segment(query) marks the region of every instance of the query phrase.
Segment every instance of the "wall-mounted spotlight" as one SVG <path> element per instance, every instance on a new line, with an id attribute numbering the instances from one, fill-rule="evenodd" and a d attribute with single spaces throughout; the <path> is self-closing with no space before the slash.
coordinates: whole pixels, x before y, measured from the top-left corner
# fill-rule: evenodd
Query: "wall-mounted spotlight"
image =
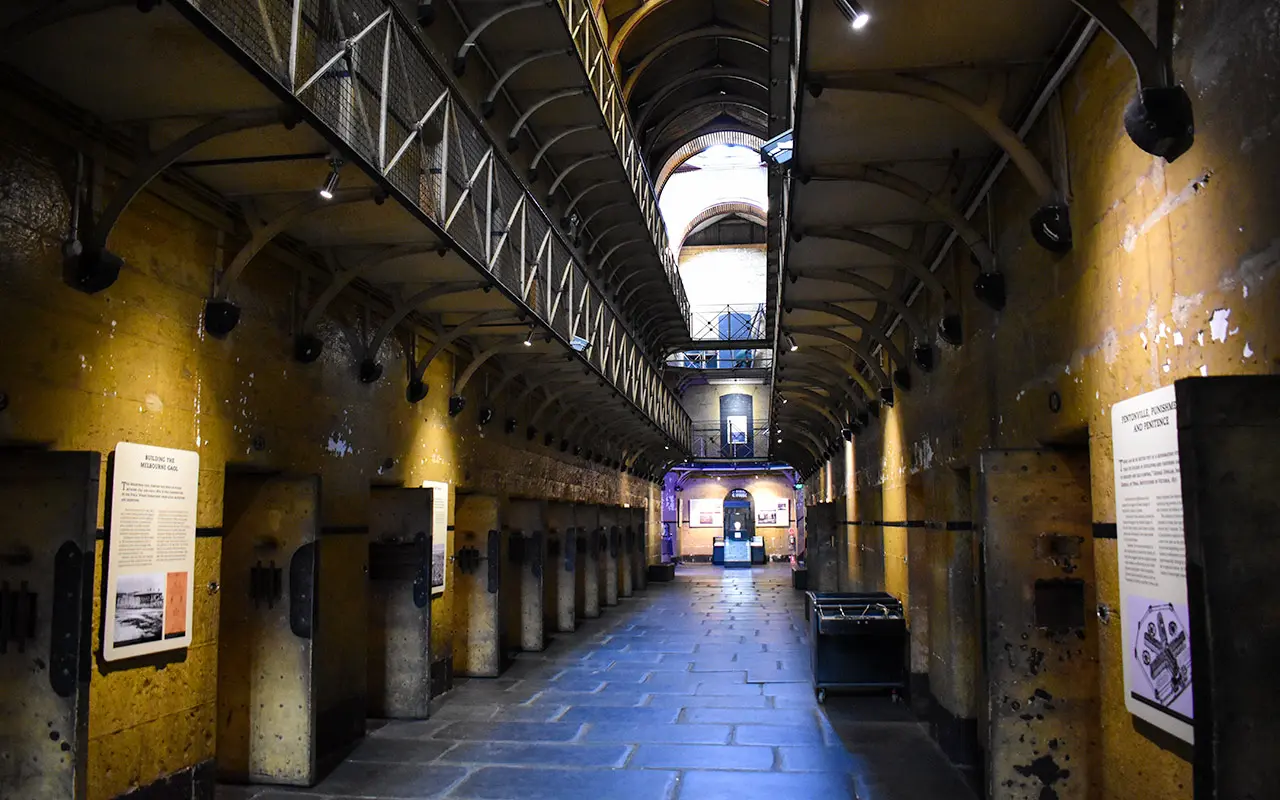
<path id="1" fill-rule="evenodd" d="M 786 333 L 785 337 L 790 351 L 793 352 L 798 351 L 799 347 L 798 343 L 790 333 Z"/>
<path id="2" fill-rule="evenodd" d="M 332 200 L 339 183 L 340 177 L 340 169 L 343 163 L 340 158 L 334 157 L 330 161 L 331 170 L 325 181 L 319 190 L 320 197 L 325 200 Z"/>
<path id="3" fill-rule="evenodd" d="M 533 325 L 531 325 L 525 339 L 523 341 L 523 345 L 527 347 L 531 347 L 533 343 L 533 338 L 535 329 Z"/>
<path id="4" fill-rule="evenodd" d="M 869 13 L 855 0 L 834 0 L 836 7 L 848 21 L 854 30 L 860 30 L 866 27 L 871 18 Z"/>

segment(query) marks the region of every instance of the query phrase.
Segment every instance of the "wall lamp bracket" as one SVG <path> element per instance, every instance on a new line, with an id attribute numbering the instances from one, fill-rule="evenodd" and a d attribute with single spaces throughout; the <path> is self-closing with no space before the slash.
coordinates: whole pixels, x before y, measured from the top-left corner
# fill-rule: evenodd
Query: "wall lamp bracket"
<path id="1" fill-rule="evenodd" d="M 1134 144 L 1146 152 L 1172 162 L 1189 150 L 1194 142 L 1194 113 L 1189 95 L 1175 79 L 1172 62 L 1174 16 L 1176 12 L 1176 0 L 1158 0 L 1155 42 L 1116 0 L 1073 0 L 1077 5 L 1097 21 L 1127 54 L 1137 73 L 1138 91 L 1126 107 L 1124 115 L 1125 130 Z"/>

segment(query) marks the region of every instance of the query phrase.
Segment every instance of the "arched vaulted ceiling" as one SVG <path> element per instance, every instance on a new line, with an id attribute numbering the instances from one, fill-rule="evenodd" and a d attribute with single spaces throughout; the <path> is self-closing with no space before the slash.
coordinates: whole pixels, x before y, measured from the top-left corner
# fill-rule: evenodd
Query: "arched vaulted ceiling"
<path id="1" fill-rule="evenodd" d="M 608 30 L 610 54 L 623 86 L 623 94 L 652 174 L 657 172 L 669 155 L 688 142 L 709 132 L 734 131 L 767 138 L 769 87 L 769 4 L 763 0 L 600 0 L 600 16 Z"/>

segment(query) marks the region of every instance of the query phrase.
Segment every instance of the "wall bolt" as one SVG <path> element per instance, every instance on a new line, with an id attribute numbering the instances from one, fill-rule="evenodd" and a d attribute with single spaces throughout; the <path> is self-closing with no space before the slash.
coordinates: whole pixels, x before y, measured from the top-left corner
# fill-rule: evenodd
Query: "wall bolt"
<path id="1" fill-rule="evenodd" d="M 220 589 L 220 584 L 216 581 L 210 581 L 207 585 L 208 594 L 213 595 L 218 593 Z"/>
<path id="2" fill-rule="evenodd" d="M 1105 604 L 1098 604 L 1096 613 L 1099 620 L 1102 624 L 1107 625 L 1109 624 L 1113 616 L 1117 617 L 1120 615 Z"/>

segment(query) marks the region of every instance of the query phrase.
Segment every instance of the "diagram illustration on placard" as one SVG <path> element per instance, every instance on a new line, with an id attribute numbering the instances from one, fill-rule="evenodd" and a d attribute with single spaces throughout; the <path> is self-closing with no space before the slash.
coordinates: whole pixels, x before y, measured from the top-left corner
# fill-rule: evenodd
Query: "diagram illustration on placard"
<path id="1" fill-rule="evenodd" d="M 1191 656 L 1184 611 L 1180 614 L 1173 604 L 1154 602 L 1148 604 L 1138 623 L 1138 631 L 1132 654 L 1137 668 L 1146 679 L 1150 693 L 1140 692 L 1144 698 L 1170 711 L 1191 718 L 1191 699 L 1186 690 L 1191 687 Z M 1141 611 L 1141 603 L 1133 610 Z"/>

